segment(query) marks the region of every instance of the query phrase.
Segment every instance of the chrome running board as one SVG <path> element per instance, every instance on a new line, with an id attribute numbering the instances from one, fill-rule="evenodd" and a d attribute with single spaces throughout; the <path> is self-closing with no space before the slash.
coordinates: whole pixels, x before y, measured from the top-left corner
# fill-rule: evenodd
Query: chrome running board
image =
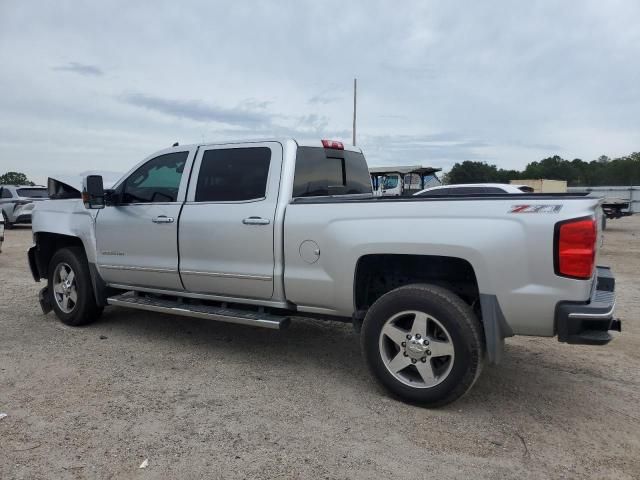
<path id="1" fill-rule="evenodd" d="M 250 326 L 255 326 L 272 329 L 282 329 L 289 325 L 289 317 L 270 314 L 262 312 L 249 311 L 224 307 L 219 307 L 201 304 L 191 304 L 176 300 L 140 296 L 128 291 L 127 293 L 107 298 L 107 304 L 128 308 L 164 313 L 182 316 L 206 319 Z"/>

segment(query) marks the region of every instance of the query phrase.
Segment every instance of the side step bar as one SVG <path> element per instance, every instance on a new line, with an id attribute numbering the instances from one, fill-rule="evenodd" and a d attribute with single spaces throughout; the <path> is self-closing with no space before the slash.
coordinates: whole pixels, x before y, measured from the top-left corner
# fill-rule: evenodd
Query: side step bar
<path id="1" fill-rule="evenodd" d="M 107 298 L 108 304 L 123 307 L 190 317 L 207 319 L 237 324 L 275 329 L 281 329 L 287 327 L 290 321 L 288 317 L 269 314 L 262 312 L 255 312 L 236 309 L 203 305 L 194 305 L 174 300 L 170 300 L 151 297 L 143 297 L 130 292 Z"/>

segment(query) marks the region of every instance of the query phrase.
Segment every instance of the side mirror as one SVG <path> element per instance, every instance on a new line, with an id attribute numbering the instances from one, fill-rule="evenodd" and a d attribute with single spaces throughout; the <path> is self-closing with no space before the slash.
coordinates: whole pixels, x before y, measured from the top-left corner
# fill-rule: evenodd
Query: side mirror
<path id="1" fill-rule="evenodd" d="M 98 175 L 88 175 L 83 180 L 83 187 L 82 198 L 86 209 L 101 209 L 105 207 L 105 196 L 102 176 Z"/>

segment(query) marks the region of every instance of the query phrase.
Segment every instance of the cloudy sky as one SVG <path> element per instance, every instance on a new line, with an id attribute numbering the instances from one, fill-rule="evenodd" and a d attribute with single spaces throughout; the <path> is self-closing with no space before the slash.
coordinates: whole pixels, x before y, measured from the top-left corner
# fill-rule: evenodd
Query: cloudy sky
<path id="1" fill-rule="evenodd" d="M 618 156 L 640 150 L 640 1 L 576 1 L 350 1 L 201 1 L 97 2 L 0 0 L 0 172 L 18 169 L 41 183 L 51 173 L 71 174 L 94 169 L 125 171 L 151 152 L 173 144 L 279 136 L 351 140 L 352 78 L 358 77 L 358 141 L 372 165 L 421 163 L 446 168 L 465 159 L 486 161 L 514 169 L 553 154 L 589 160 L 601 155 Z"/>

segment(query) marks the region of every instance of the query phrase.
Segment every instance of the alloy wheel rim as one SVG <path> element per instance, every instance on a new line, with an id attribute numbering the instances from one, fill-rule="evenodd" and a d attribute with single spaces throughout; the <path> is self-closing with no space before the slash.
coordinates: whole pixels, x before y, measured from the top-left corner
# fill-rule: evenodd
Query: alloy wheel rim
<path id="1" fill-rule="evenodd" d="M 53 277 L 53 292 L 56 303 L 62 312 L 67 313 L 71 313 L 77 305 L 78 297 L 75 273 L 71 267 L 66 263 L 61 263 L 56 266 Z"/>
<path id="2" fill-rule="evenodd" d="M 381 330 L 379 340 L 379 350 L 384 365 L 394 378 L 406 385 L 415 388 L 432 388 L 439 384 L 447 378 L 453 367 L 455 356 L 455 350 L 450 334 L 440 321 L 425 312 L 413 310 L 407 310 L 394 315 L 387 320 Z"/>

